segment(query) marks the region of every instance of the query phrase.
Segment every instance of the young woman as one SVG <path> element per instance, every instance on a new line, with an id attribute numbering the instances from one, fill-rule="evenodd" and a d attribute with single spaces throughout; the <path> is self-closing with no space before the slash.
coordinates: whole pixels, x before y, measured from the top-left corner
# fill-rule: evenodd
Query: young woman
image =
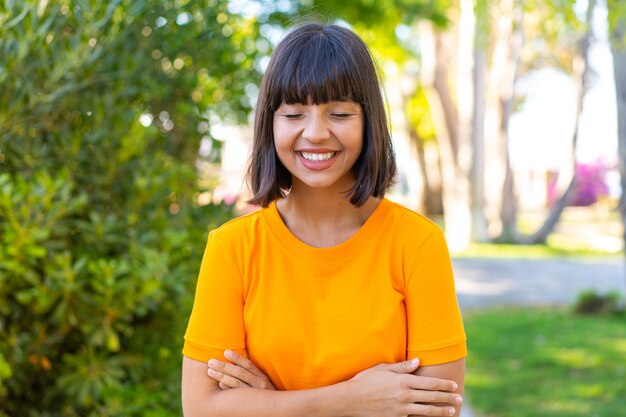
<path id="1" fill-rule="evenodd" d="M 264 77 L 257 105 L 249 179 L 254 195 L 250 202 L 262 206 L 260 210 L 231 221 L 211 232 L 202 262 L 193 309 L 185 337 L 182 384 L 183 410 L 186 417 L 205 416 L 450 416 L 458 413 L 462 399 L 466 342 L 455 294 L 451 265 L 442 231 L 427 219 L 383 197 L 395 174 L 395 160 L 375 65 L 364 42 L 352 32 L 339 26 L 308 23 L 293 29 L 276 47 Z"/>

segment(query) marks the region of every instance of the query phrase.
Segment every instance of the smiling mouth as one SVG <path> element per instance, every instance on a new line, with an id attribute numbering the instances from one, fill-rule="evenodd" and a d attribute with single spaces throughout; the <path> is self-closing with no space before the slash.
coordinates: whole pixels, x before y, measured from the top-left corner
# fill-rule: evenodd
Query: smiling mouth
<path id="1" fill-rule="evenodd" d="M 335 156 L 336 156 L 338 152 L 316 153 L 305 152 L 299 151 L 301 152 L 297 152 L 305 159 L 311 161 L 325 161 L 331 159 Z"/>

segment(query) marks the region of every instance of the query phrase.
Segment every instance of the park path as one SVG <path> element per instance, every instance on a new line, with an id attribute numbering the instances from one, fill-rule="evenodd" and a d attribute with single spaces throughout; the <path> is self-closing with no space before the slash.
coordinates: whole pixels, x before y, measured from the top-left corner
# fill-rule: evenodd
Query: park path
<path id="1" fill-rule="evenodd" d="M 458 258 L 453 260 L 457 297 L 462 310 L 481 308 L 497 305 L 564 305 L 573 303 L 581 291 L 592 289 L 602 293 L 613 291 L 625 294 L 626 282 L 626 265 L 622 259 L 579 259 L 563 258 L 535 260 L 523 259 L 508 259 Z"/>
<path id="2" fill-rule="evenodd" d="M 613 291 L 626 294 L 626 265 L 622 259 L 581 259 L 561 258 L 536 260 L 516 259 L 455 258 L 453 263 L 457 296 L 462 311 L 495 306 L 517 305 L 532 306 L 555 305 L 567 305 L 573 303 L 581 291 L 592 290 L 602 293 Z M 476 417 L 467 401 L 463 407 L 460 417 Z"/>

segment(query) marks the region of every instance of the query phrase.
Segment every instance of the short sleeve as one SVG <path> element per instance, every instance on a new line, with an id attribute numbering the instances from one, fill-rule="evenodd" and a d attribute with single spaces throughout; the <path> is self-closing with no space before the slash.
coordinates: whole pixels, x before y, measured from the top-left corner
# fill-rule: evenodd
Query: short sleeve
<path id="1" fill-rule="evenodd" d="M 240 271 L 232 255 L 213 230 L 209 236 L 200 269 L 192 311 L 184 339 L 183 354 L 188 357 L 205 363 L 211 358 L 224 359 L 223 354 L 224 349 L 231 349 L 243 354 L 245 347 L 245 336 L 243 320 L 243 307 L 244 301 L 242 280 Z"/>
<path id="2" fill-rule="evenodd" d="M 412 261 L 408 266 L 405 288 L 405 300 L 407 312 L 407 329 L 408 333 L 407 358 L 419 357 L 422 365 L 437 365 L 460 359 L 467 355 L 466 338 L 455 291 L 452 267 L 448 250 L 443 233 L 440 229 L 436 228 L 419 246 Z"/>

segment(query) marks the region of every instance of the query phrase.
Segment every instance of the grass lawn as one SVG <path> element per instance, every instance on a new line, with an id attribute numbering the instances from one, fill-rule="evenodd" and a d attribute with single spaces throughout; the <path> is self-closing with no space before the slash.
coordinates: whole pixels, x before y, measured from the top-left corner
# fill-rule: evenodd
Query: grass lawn
<path id="1" fill-rule="evenodd" d="M 478 417 L 563 417 L 567 416 L 604 417 L 626 416 L 626 315 L 616 316 L 580 316 L 565 310 L 547 309 L 499 309 L 466 313 L 465 320 L 469 351 L 466 379 L 466 391 L 470 402 Z"/>
<path id="2" fill-rule="evenodd" d="M 588 258 L 619 259 L 624 257 L 623 252 L 612 252 L 584 247 L 581 245 L 573 247 L 558 244 L 558 240 L 554 243 L 555 239 L 547 241 L 549 243 L 542 245 L 521 245 L 507 244 L 485 243 L 471 243 L 465 251 L 453 255 L 457 258 L 500 258 L 546 259 L 558 257 L 573 258 Z"/>

